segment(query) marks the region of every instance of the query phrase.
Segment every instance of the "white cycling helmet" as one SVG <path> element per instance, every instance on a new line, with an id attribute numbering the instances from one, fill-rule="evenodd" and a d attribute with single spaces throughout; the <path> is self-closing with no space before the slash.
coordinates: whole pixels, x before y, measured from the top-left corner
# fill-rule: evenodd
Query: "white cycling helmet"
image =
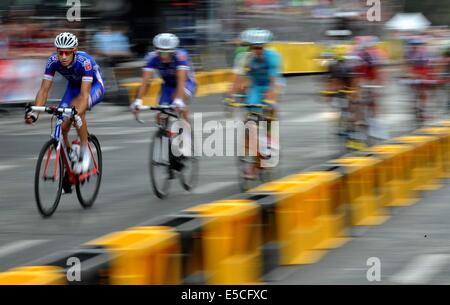
<path id="1" fill-rule="evenodd" d="M 73 34 L 68 32 L 63 32 L 56 36 L 54 43 L 55 47 L 60 48 L 76 48 L 78 45 L 78 41 L 77 37 Z"/>
<path id="2" fill-rule="evenodd" d="M 272 40 L 273 36 L 273 35 L 269 30 L 261 29 L 250 29 L 245 31 L 244 31 L 241 36 L 242 40 L 246 42 L 251 45 L 263 45 L 268 43 Z"/>
<path id="3" fill-rule="evenodd" d="M 178 47 L 179 43 L 179 40 L 177 36 L 173 34 L 169 33 L 163 33 L 156 35 L 153 40 L 153 42 L 154 46 L 158 49 L 168 50 L 172 50 Z"/>

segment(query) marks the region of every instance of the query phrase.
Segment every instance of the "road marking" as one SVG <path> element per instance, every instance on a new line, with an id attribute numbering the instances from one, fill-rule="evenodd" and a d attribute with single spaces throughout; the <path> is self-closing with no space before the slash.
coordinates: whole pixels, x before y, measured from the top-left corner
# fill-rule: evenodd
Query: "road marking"
<path id="1" fill-rule="evenodd" d="M 213 183 L 210 183 L 194 189 L 192 192 L 194 194 L 201 194 L 212 193 L 219 190 L 232 185 L 237 185 L 237 183 L 235 182 L 217 182 Z"/>
<path id="2" fill-rule="evenodd" d="M 0 171 L 5 170 L 7 170 L 15 168 L 20 167 L 19 165 L 1 165 L 0 163 Z"/>
<path id="3" fill-rule="evenodd" d="M 143 138 L 145 139 L 140 139 L 124 141 L 121 143 L 130 144 L 149 144 L 153 141 L 150 140 L 150 138 Z"/>
<path id="4" fill-rule="evenodd" d="M 113 151 L 121 149 L 122 149 L 126 148 L 123 146 L 101 146 L 101 150 L 102 152 Z"/>
<path id="5" fill-rule="evenodd" d="M 102 136 L 109 135 L 124 135 L 131 134 L 146 133 L 150 133 L 150 135 L 153 131 L 157 130 L 157 127 L 141 128 L 143 129 L 132 128 L 124 130 L 123 128 L 107 127 L 103 127 L 101 128 L 97 128 L 93 129 L 93 134 L 98 135 L 104 135 Z"/>
<path id="6" fill-rule="evenodd" d="M 330 116 L 328 116 L 328 117 L 320 112 L 318 113 L 310 114 L 308 115 L 295 118 L 289 119 L 286 120 L 287 123 L 308 123 L 322 121 L 327 120 L 331 120 Z"/>
<path id="7" fill-rule="evenodd" d="M 16 241 L 5 245 L 5 246 L 0 247 L 0 257 L 2 257 L 10 255 L 16 252 L 22 251 L 25 249 L 33 247 L 44 243 L 49 241 L 47 240 L 19 240 L 21 241 Z"/>
<path id="8" fill-rule="evenodd" d="M 444 270 L 444 267 L 449 263 L 450 259 L 450 254 L 429 254 L 427 255 L 421 255 L 415 258 L 401 271 L 390 278 L 390 281 L 400 284 L 425 284 L 431 280 L 436 274 Z"/>

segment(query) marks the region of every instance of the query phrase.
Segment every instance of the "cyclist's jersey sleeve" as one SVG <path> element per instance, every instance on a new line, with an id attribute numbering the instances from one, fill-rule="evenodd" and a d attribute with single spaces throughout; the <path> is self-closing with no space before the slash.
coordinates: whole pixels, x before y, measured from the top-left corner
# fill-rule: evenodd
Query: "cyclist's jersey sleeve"
<path id="1" fill-rule="evenodd" d="M 153 72 L 157 69 L 158 61 L 158 57 L 156 52 L 154 50 L 153 52 L 149 52 L 145 58 L 146 62 L 146 64 L 144 68 L 142 69 L 145 71 L 149 71 Z"/>
<path id="2" fill-rule="evenodd" d="M 280 70 L 281 63 L 281 59 L 278 53 L 274 51 L 270 50 L 268 50 L 267 53 L 269 64 L 269 76 L 272 77 L 277 77 L 281 75 Z"/>
<path id="3" fill-rule="evenodd" d="M 177 78 L 176 71 L 181 70 L 187 71 L 187 81 L 195 82 L 194 71 L 193 67 L 188 55 L 187 51 L 180 49 L 176 49 L 173 55 L 172 60 L 168 63 L 162 63 L 159 57 L 155 51 L 149 53 L 146 57 L 146 64 L 143 71 L 148 71 L 157 72 L 163 80 L 165 84 L 172 87 L 176 86 Z"/>
<path id="4" fill-rule="evenodd" d="M 83 56 L 78 56 L 78 57 L 77 61 L 80 62 L 81 65 L 80 72 L 81 70 L 82 80 L 83 81 L 93 82 L 95 76 L 94 73 L 93 65 L 92 61 L 89 57 Z"/>
<path id="5" fill-rule="evenodd" d="M 92 82 L 93 84 L 100 83 L 103 85 L 103 82 L 101 77 L 100 68 L 97 64 L 95 60 L 87 53 L 82 51 L 77 51 L 74 59 L 73 63 L 66 67 L 65 67 L 58 61 L 56 53 L 53 53 L 48 59 L 44 75 L 44 79 L 52 80 L 56 72 L 60 73 L 63 77 L 67 79 L 70 85 L 75 86 L 81 86 L 82 81 Z"/>
<path id="6" fill-rule="evenodd" d="M 43 78 L 47 80 L 53 81 L 54 76 L 57 69 L 58 61 L 56 53 L 53 53 L 48 59 L 44 74 Z"/>
<path id="7" fill-rule="evenodd" d="M 175 57 L 175 62 L 177 70 L 185 70 L 190 71 L 191 69 L 191 65 L 189 61 L 187 52 L 183 50 L 176 50 Z"/>

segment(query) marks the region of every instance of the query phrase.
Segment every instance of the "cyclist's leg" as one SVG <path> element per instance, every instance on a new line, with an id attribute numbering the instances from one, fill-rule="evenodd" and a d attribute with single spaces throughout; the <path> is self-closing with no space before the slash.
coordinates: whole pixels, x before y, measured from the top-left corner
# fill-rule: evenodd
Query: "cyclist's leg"
<path id="1" fill-rule="evenodd" d="M 71 105 L 75 107 L 78 111 L 80 117 L 82 121 L 82 126 L 77 131 L 80 138 L 81 145 L 87 145 L 88 141 L 88 131 L 86 117 L 86 111 L 91 109 L 103 99 L 104 95 L 104 89 L 102 84 L 98 82 L 92 84 L 89 97 L 88 98 L 87 105 L 85 100 L 83 100 L 79 94 L 80 90 L 73 90 L 78 92 L 77 96 L 73 99 Z"/>
<path id="2" fill-rule="evenodd" d="M 64 94 L 59 104 L 59 107 L 70 107 L 71 105 L 72 100 L 77 96 L 79 92 L 73 87 L 69 85 L 68 85 Z M 62 129 L 61 129 L 64 142 L 68 150 L 71 148 L 71 144 L 68 138 L 68 134 L 71 128 L 71 121 L 69 120 L 65 120 L 62 125 Z"/>
<path id="3" fill-rule="evenodd" d="M 170 105 L 172 102 L 173 101 L 172 96 L 174 93 L 176 89 L 175 87 L 171 87 L 166 85 L 167 84 L 162 84 L 160 91 L 159 104 L 160 105 Z M 156 117 L 156 121 L 159 126 L 160 124 L 159 112 Z"/>
<path id="4" fill-rule="evenodd" d="M 251 86 L 248 91 L 247 99 L 246 100 L 246 104 L 261 104 L 264 99 L 264 94 L 267 90 L 267 87 L 259 86 Z M 252 130 L 258 127 L 251 124 L 249 130 L 250 134 L 255 136 L 251 138 L 249 137 L 246 142 L 245 140 L 246 148 L 247 149 L 251 148 L 251 151 L 249 151 L 250 156 L 254 156 L 257 154 L 257 150 L 258 130 Z M 256 108 L 248 108 L 248 111 L 254 112 L 258 112 L 262 111 L 261 109 L 254 107 Z M 249 144 L 252 143 L 252 145 Z"/>
<path id="5" fill-rule="evenodd" d="M 196 83 L 188 79 L 185 83 L 184 89 L 184 93 L 182 97 L 183 102 L 185 103 L 185 107 L 177 109 L 177 110 L 181 115 L 182 118 L 187 122 L 188 122 L 189 113 L 188 106 L 190 100 L 194 95 L 196 91 L 197 88 Z"/>
<path id="6" fill-rule="evenodd" d="M 189 114 L 189 110 L 188 106 L 192 98 L 194 97 L 197 87 L 196 83 L 192 81 L 188 80 L 185 84 L 184 93 L 185 93 L 183 99 L 186 105 L 183 109 L 179 109 L 183 119 L 183 123 L 186 124 L 184 130 L 190 130 Z M 192 144 L 192 136 L 193 134 L 191 130 L 190 134 L 189 132 L 183 133 L 184 137 L 183 138 L 184 144 L 182 152 L 183 156 L 189 156 L 192 152 L 191 148 Z"/>
<path id="7" fill-rule="evenodd" d="M 77 129 L 77 131 L 81 143 L 80 148 L 80 155 L 83 162 L 78 166 L 77 171 L 80 172 L 84 172 L 88 170 L 90 165 L 90 158 L 88 146 L 88 130 L 86 116 L 86 111 L 90 110 L 102 100 L 104 96 L 104 89 L 102 84 L 98 82 L 92 84 L 89 97 L 88 98 L 87 104 L 79 95 L 72 101 L 72 105 L 78 110 L 79 108 L 79 115 L 82 121 L 82 127 Z"/>

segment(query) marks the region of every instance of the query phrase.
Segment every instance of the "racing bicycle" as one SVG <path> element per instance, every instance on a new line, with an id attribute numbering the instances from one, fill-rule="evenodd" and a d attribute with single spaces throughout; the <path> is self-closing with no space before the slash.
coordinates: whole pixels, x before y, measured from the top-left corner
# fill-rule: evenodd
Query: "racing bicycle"
<path id="1" fill-rule="evenodd" d="M 50 217 L 56 210 L 60 201 L 63 189 L 70 194 L 72 186 L 75 186 L 77 198 L 83 208 L 90 208 L 94 203 L 98 194 L 102 177 L 102 154 L 99 141 L 95 135 L 91 134 L 88 135 L 88 147 L 92 162 L 87 172 L 78 174 L 74 171 L 74 167 L 78 161 L 70 159 L 70 153 L 63 140 L 61 135 L 63 122 L 68 119 L 73 120 L 77 113 L 76 108 L 62 108 L 54 106 L 31 106 L 27 105 L 26 111 L 31 111 L 44 112 L 52 115 L 51 128 L 53 131 L 51 135 L 51 139 L 44 144 L 39 154 L 35 171 L 34 184 L 34 188 L 36 203 L 40 214 L 44 217 Z M 56 118 L 56 123 L 53 130 L 53 122 Z"/>

